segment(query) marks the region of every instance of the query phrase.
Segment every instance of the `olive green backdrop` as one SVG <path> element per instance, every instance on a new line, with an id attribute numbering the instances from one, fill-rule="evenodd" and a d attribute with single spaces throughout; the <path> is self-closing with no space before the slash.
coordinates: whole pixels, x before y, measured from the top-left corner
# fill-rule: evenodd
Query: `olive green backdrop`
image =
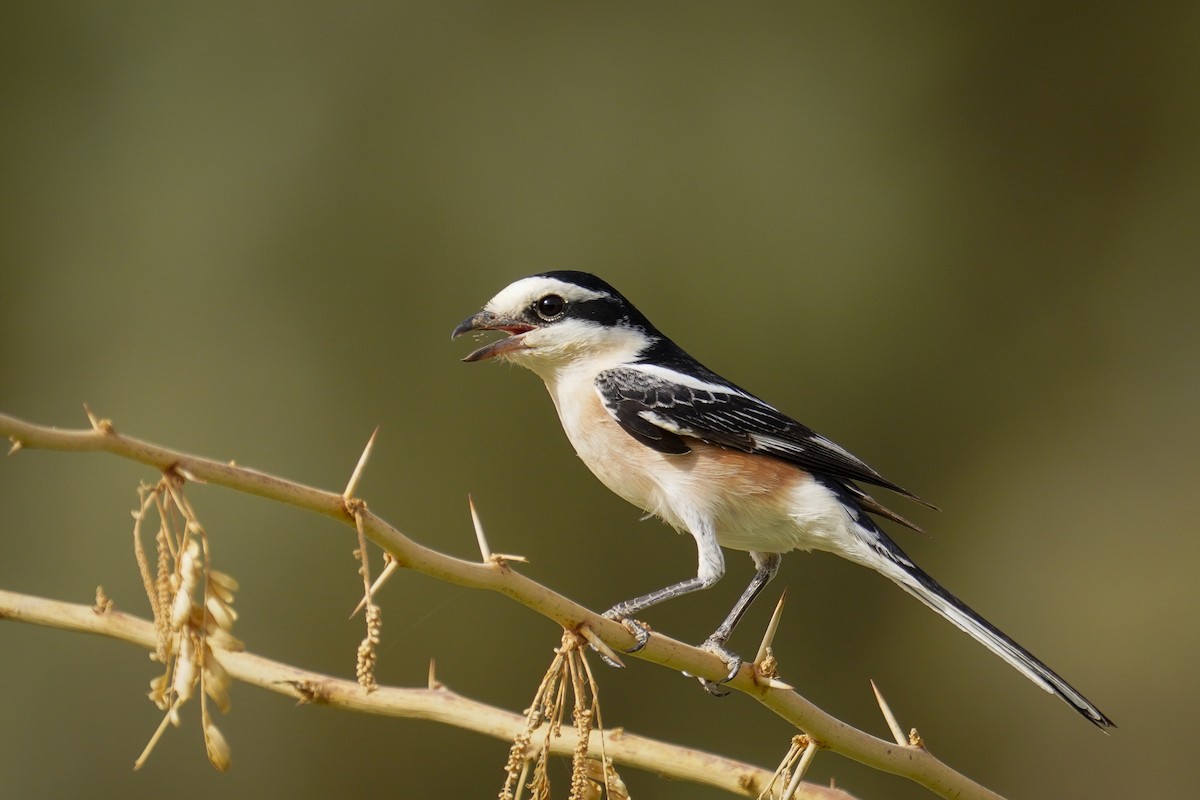
<path id="1" fill-rule="evenodd" d="M 1196 508 L 1200 177 L 1196 5 L 975 4 L 141 3 L 6 3 L 0 13 L 0 409 L 51 425 L 81 426 L 84 401 L 131 434 L 338 490 L 372 428 L 382 430 L 361 494 L 413 538 L 451 554 L 476 556 L 465 499 L 473 492 L 496 550 L 527 555 L 526 573 L 596 609 L 693 573 L 694 546 L 610 495 L 575 460 L 536 378 L 518 370 L 457 362 L 469 346 L 447 340 L 451 327 L 515 277 L 568 266 L 601 273 L 698 358 L 845 445 L 945 511 L 896 506 L 932 531 L 896 537 L 932 574 L 1071 680 L 1121 726 L 1107 737 L 881 578 L 826 556 L 794 554 L 732 644 L 752 652 L 778 590 L 791 589 L 778 647 L 784 678 L 835 715 L 883 734 L 869 677 L 949 764 L 1014 798 L 1180 796 L 1200 781 L 1191 745 L 1200 708 Z M 139 774 L 130 767 L 160 715 L 143 697 L 155 668 L 140 651 L 114 642 L 7 623 L 0 626 L 0 790 L 5 797 L 491 797 L 498 790 L 508 745 L 449 728 L 307 707 L 240 685 L 223 726 L 235 767 L 221 776 L 206 764 L 194 707 Z M 239 633 L 254 652 L 349 677 L 362 623 L 345 619 L 361 591 L 346 528 L 284 507 L 201 485 L 189 493 L 210 533 L 216 565 L 241 580 Z M 123 609 L 146 611 L 128 540 L 137 482 L 155 475 L 109 456 L 28 452 L 0 461 L 0 587 L 86 603 L 100 583 Z M 430 657 L 453 689 L 516 710 L 527 703 L 559 637 L 554 626 L 505 599 L 402 573 L 385 589 L 381 681 L 422 686 Z M 600 672 L 607 724 L 773 766 L 786 749 L 789 727 L 743 696 L 713 701 L 683 677 L 633 660 L 628 670 Z M 655 627 L 692 642 L 708 634 L 750 575 L 749 559 L 736 553 L 720 586 L 646 614 Z M 915 785 L 821 754 L 810 773 L 868 798 L 925 798 Z M 710 798 L 720 794 L 625 770 L 635 798 Z"/>

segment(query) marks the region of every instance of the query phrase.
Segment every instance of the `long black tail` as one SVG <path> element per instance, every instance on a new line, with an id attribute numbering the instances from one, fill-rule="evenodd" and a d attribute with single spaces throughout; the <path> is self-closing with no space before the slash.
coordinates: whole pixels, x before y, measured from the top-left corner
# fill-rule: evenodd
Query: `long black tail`
<path id="1" fill-rule="evenodd" d="M 1115 727 L 1114 723 L 1091 702 L 1055 672 L 1008 636 L 983 618 L 913 563 L 886 536 L 879 533 L 890 548 L 874 548 L 888 562 L 886 568 L 878 564 L 870 565 L 889 577 L 901 587 L 975 639 L 1047 691 L 1060 697 L 1091 722 L 1103 729 Z"/>

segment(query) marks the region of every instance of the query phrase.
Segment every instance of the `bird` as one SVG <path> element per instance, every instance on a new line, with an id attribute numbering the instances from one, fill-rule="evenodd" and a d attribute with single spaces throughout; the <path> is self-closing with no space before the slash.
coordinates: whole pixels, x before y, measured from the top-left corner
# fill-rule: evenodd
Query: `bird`
<path id="1" fill-rule="evenodd" d="M 1102 730 L 1115 724 L 1068 682 L 930 577 L 884 532 L 876 517 L 919 531 L 919 527 L 875 500 L 860 484 L 881 488 L 926 506 L 916 495 L 887 479 L 849 451 L 701 364 L 656 328 L 628 299 L 601 278 L 576 270 L 554 270 L 515 280 L 453 329 L 452 338 L 497 330 L 505 335 L 472 351 L 463 362 L 504 361 L 529 369 L 544 381 L 570 444 L 595 477 L 618 496 L 694 539 L 698 554 L 697 575 L 612 606 L 603 616 L 623 623 L 635 637 L 634 652 L 648 642 L 649 632 L 635 617 L 655 604 L 713 586 L 725 573 L 724 548 L 749 552 L 756 574 L 724 620 L 700 647 L 718 656 L 730 670 L 722 681 L 700 681 L 713 693 L 738 674 L 743 661 L 725 645 L 749 606 L 779 570 L 782 554 L 795 550 L 828 552 L 875 570 L 948 620 L 1049 693 L 1055 694 Z"/>

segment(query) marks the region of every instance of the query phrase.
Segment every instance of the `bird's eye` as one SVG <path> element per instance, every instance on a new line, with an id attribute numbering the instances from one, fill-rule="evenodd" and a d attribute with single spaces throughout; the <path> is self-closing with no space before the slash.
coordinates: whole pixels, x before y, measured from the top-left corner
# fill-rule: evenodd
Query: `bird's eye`
<path id="1" fill-rule="evenodd" d="M 556 294 L 548 294 L 534 302 L 533 307 L 535 312 L 542 320 L 549 321 L 553 320 L 559 317 L 564 313 L 566 302 L 562 297 Z"/>

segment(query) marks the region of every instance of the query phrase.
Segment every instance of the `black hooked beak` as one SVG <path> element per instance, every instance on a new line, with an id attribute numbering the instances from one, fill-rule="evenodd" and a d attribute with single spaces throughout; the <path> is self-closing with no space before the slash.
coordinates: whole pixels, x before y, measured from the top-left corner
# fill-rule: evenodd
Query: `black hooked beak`
<path id="1" fill-rule="evenodd" d="M 495 330 L 509 334 L 505 338 L 499 339 L 472 352 L 462 359 L 466 363 L 486 360 L 526 348 L 522 334 L 534 330 L 534 326 L 522 321 L 499 316 L 485 309 L 457 324 L 452 333 L 452 340 L 466 333 Z"/>

